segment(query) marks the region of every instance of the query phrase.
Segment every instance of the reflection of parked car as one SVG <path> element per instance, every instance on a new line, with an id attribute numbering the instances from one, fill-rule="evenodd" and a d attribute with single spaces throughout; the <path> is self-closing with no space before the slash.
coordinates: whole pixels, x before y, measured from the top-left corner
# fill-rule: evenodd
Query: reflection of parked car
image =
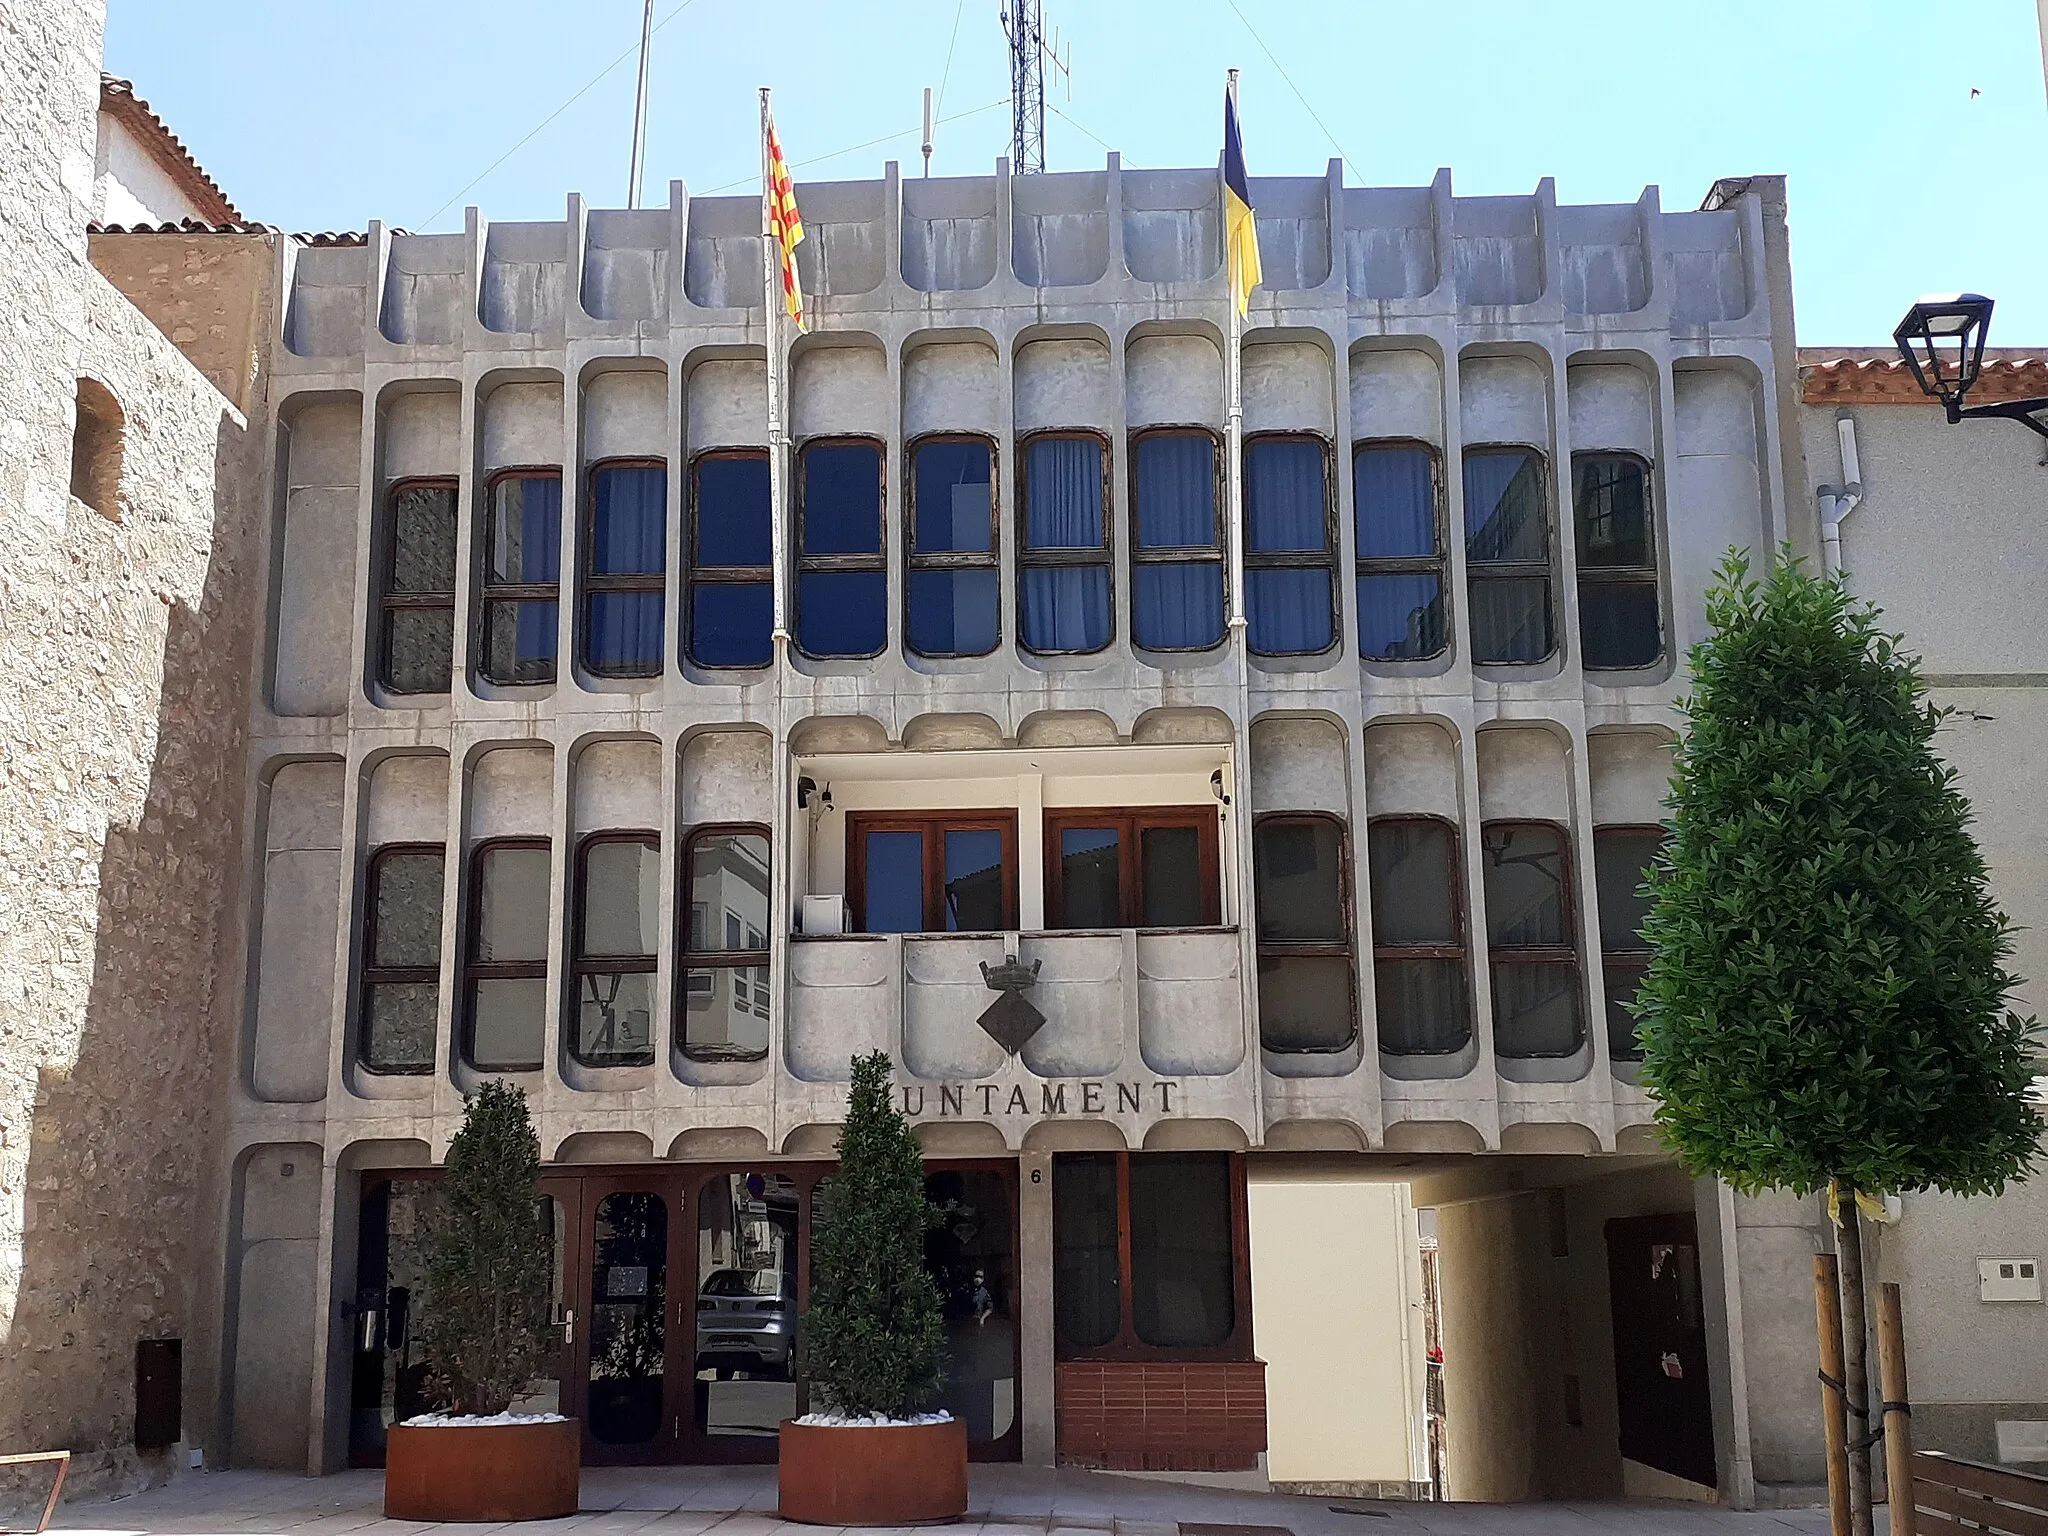
<path id="1" fill-rule="evenodd" d="M 697 1371 L 714 1370 L 720 1379 L 729 1379 L 735 1371 L 789 1379 L 795 1326 L 794 1277 L 773 1271 L 726 1268 L 713 1271 L 702 1283 L 697 1302 Z"/>

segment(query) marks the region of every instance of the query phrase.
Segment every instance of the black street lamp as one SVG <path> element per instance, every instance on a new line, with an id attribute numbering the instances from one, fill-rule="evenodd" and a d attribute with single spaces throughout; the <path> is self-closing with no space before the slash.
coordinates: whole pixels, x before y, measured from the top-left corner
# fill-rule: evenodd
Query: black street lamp
<path id="1" fill-rule="evenodd" d="M 1979 294 L 1964 294 L 1926 297 L 1913 304 L 1894 332 L 1894 341 L 1922 393 L 1943 403 L 1948 422 L 1991 417 L 2014 419 L 2047 438 L 2048 427 L 2037 414 L 2048 410 L 2048 397 L 2003 401 L 1967 407 L 1963 401 L 1980 376 L 1994 301 Z"/>

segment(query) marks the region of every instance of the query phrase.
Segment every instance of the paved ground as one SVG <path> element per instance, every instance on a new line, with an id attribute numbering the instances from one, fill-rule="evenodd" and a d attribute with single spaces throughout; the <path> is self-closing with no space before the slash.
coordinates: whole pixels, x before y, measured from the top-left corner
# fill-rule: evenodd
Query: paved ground
<path id="1" fill-rule="evenodd" d="M 1062 1469 L 978 1465 L 973 1470 L 969 1515 L 957 1531 L 983 1536 L 1247 1536 L 1255 1533 L 1181 1531 L 1181 1525 L 1205 1525 L 1279 1527 L 1299 1536 L 1671 1536 L 1825 1536 L 1823 1511 L 1737 1513 L 1702 1505 L 1658 1502 L 1518 1505 L 1376 1503 L 1236 1492 Z M 776 1519 L 773 1467 L 587 1469 L 583 1475 L 581 1512 L 572 1518 L 527 1526 L 431 1526 L 381 1519 L 382 1473 L 354 1472 L 318 1479 L 255 1471 L 193 1474 L 164 1489 L 113 1501 L 66 1504 L 51 1530 L 124 1536 L 420 1536 L 471 1536 L 524 1529 L 536 1536 L 817 1536 L 818 1527 L 788 1525 Z"/>

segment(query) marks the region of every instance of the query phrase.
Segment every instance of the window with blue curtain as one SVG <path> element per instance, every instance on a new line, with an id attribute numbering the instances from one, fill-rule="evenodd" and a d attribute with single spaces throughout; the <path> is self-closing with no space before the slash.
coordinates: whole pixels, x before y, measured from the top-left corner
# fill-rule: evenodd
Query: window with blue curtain
<path id="1" fill-rule="evenodd" d="M 552 684 L 556 679 L 561 519 L 561 478 L 559 470 L 519 471 L 501 473 L 490 481 L 485 528 L 477 669 L 483 680 L 500 685 Z"/>
<path id="2" fill-rule="evenodd" d="M 1463 464 L 1467 576 L 1474 662 L 1481 664 L 1525 664 L 1543 661 L 1555 653 L 1549 499 L 1544 486 L 1548 470 L 1542 455 L 1528 447 L 1478 447 L 1467 451 Z"/>
<path id="3" fill-rule="evenodd" d="M 1441 655 L 1450 644 L 1445 588 L 1445 558 L 1439 505 L 1437 457 L 1431 447 L 1411 441 L 1364 441 L 1355 446 L 1353 460 L 1353 490 L 1358 617 L 1361 657 L 1374 661 L 1415 661 Z"/>
<path id="4" fill-rule="evenodd" d="M 585 667 L 594 674 L 607 677 L 658 677 L 663 666 L 666 523 L 666 467 L 658 461 L 613 461 L 594 465 L 590 475 L 590 504 L 585 545 L 583 646 Z"/>
<path id="5" fill-rule="evenodd" d="M 1581 637 L 1585 666 L 1590 669 L 1629 669 L 1655 665 L 1663 655 L 1657 570 L 1652 526 L 1649 465 L 1632 454 L 1586 453 L 1572 456 Z"/>
<path id="6" fill-rule="evenodd" d="M 887 574 L 883 527 L 882 444 L 870 439 L 823 439 L 805 443 L 797 457 L 796 490 L 798 537 L 794 632 L 800 651 L 814 658 L 870 657 L 880 653 L 886 644 Z"/>
<path id="7" fill-rule="evenodd" d="M 1329 649 L 1335 638 L 1335 597 L 1327 445 L 1314 436 L 1276 433 L 1253 436 L 1245 444 L 1246 600 L 1250 649 L 1256 654 L 1272 656 L 1316 655 Z"/>
<path id="8" fill-rule="evenodd" d="M 692 663 L 707 668 L 746 668 L 766 666 L 773 660 L 773 545 L 769 459 L 765 450 L 742 449 L 709 451 L 696 457 L 691 468 L 689 528 L 691 533 L 685 651 Z"/>
<path id="9" fill-rule="evenodd" d="M 1110 642 L 1113 630 L 1105 439 L 1091 433 L 1047 432 L 1028 437 L 1021 446 L 1023 527 L 1018 554 L 1022 644 L 1029 651 L 1052 654 L 1079 654 L 1103 650 Z"/>
<path id="10" fill-rule="evenodd" d="M 906 641 L 912 652 L 933 657 L 980 656 L 995 650 L 1000 628 L 1000 598 L 993 495 L 994 444 L 985 437 L 948 435 L 922 438 L 910 447 L 909 528 L 905 606 Z"/>
<path id="11" fill-rule="evenodd" d="M 1206 430 L 1177 428 L 1135 433 L 1131 446 L 1133 545 L 1132 635 L 1135 646 L 1154 651 L 1196 651 L 1220 644 L 1224 633 L 1224 585 L 1218 486 L 1219 449 L 1216 437 Z"/>

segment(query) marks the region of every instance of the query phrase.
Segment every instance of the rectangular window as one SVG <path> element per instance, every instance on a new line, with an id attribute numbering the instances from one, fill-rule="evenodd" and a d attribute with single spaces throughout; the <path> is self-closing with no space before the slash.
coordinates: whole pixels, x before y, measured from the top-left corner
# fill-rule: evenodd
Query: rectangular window
<path id="1" fill-rule="evenodd" d="M 1090 1153 L 1056 1154 L 1053 1165 L 1056 1348 L 1060 1358 L 1118 1358 L 1248 1359 L 1252 1351 L 1243 1158 L 1225 1153 Z"/>
<path id="2" fill-rule="evenodd" d="M 1471 1038 L 1471 1008 L 1468 982 L 1462 876 L 1456 828 L 1449 822 L 1434 818 L 1386 816 L 1368 824 L 1369 882 L 1373 930 L 1378 1049 L 1391 1054 L 1448 1054 L 1462 1050 Z"/>
<path id="3" fill-rule="evenodd" d="M 575 1000 L 571 1050 L 579 1064 L 592 1067 L 648 1065 L 652 1063 L 659 859 L 659 837 L 653 832 L 600 833 L 586 839 L 578 852 L 573 973 Z"/>
<path id="4" fill-rule="evenodd" d="M 1216 436 L 1202 429 L 1163 429 L 1134 434 L 1131 443 L 1133 544 L 1132 551 L 1132 638 L 1135 646 L 1154 651 L 1194 651 L 1220 644 L 1224 631 L 1224 590 L 1219 479 L 1220 455 Z"/>
<path id="5" fill-rule="evenodd" d="M 1651 958 L 1641 932 L 1651 901 L 1641 891 L 1655 857 L 1661 852 L 1669 835 L 1664 827 L 1595 827 L 1594 832 L 1595 883 L 1599 920 L 1610 1054 L 1612 1060 L 1641 1060 L 1642 1054 L 1636 1031 L 1636 1021 L 1630 1010 Z"/>
<path id="6" fill-rule="evenodd" d="M 1348 858 L 1342 821 L 1328 815 L 1276 814 L 1259 817 L 1254 826 L 1255 897 L 1261 1045 L 1270 1051 L 1325 1052 L 1347 1049 L 1358 1035 Z"/>
<path id="7" fill-rule="evenodd" d="M 1496 1054 L 1512 1058 L 1565 1057 L 1577 1051 L 1585 1038 L 1567 833 L 1551 822 L 1488 822 L 1481 828 Z"/>
<path id="8" fill-rule="evenodd" d="M 664 602 L 666 539 L 666 467 L 660 461 L 611 461 L 594 466 L 590 475 L 591 506 L 584 578 L 584 642 L 586 668 L 604 677 L 653 677 L 661 674 L 664 656 Z"/>
<path id="9" fill-rule="evenodd" d="M 440 981 L 444 851 L 440 845 L 391 845 L 376 851 L 366 868 L 364 962 L 362 974 L 359 1052 L 363 1068 L 375 1073 L 422 1074 L 433 1071 Z"/>
<path id="10" fill-rule="evenodd" d="M 1552 573 L 1545 460 L 1536 450 L 1520 447 L 1487 447 L 1468 450 L 1464 460 L 1466 552 L 1474 660 L 1478 664 L 1523 664 L 1544 661 L 1555 652 L 1551 591 Z"/>
<path id="11" fill-rule="evenodd" d="M 1309 435 L 1272 433 L 1254 436 L 1245 445 L 1244 488 L 1246 515 L 1245 575 L 1249 646 L 1253 653 L 1272 656 L 1314 655 L 1328 650 L 1335 640 L 1336 615 L 1328 445 Z"/>
<path id="12" fill-rule="evenodd" d="M 879 443 L 866 439 L 825 439 L 804 443 L 797 456 L 796 491 L 798 553 L 795 628 L 798 648 L 807 656 L 856 658 L 878 655 L 886 646 L 887 564 L 883 534 L 883 450 Z"/>
<path id="13" fill-rule="evenodd" d="M 486 682 L 508 686 L 553 683 L 556 679 L 561 521 L 561 478 L 559 470 L 520 470 L 500 472 L 489 483 L 482 567 L 481 616 L 477 671 Z"/>
<path id="14" fill-rule="evenodd" d="M 684 875 L 688 882 L 688 923 L 683 945 L 684 1000 L 681 1049 L 692 1060 L 757 1061 L 766 1055 L 770 1012 L 769 977 L 770 843 L 765 827 L 702 827 L 691 834 L 685 846 Z"/>
<path id="15" fill-rule="evenodd" d="M 1106 442 L 1097 435 L 1074 432 L 1046 432 L 1024 439 L 1020 458 L 1023 534 L 1018 554 L 1022 644 L 1027 650 L 1051 655 L 1099 652 L 1109 644 L 1113 633 Z"/>
<path id="16" fill-rule="evenodd" d="M 983 812 L 854 813 L 848 815 L 848 864 L 854 931 L 870 933 L 1002 932 L 1017 927 L 1016 812 L 1007 810 Z"/>
<path id="17" fill-rule="evenodd" d="M 1630 454 L 1591 453 L 1572 456 L 1581 635 L 1587 669 L 1631 669 L 1655 665 L 1663 653 L 1648 464 Z"/>
<path id="18" fill-rule="evenodd" d="M 696 665 L 709 668 L 746 668 L 766 666 L 773 660 L 773 545 L 769 459 L 764 450 L 716 450 L 698 455 L 691 465 L 689 528 L 691 532 L 687 654 Z"/>
<path id="19" fill-rule="evenodd" d="M 451 687 L 455 607 L 457 483 L 452 480 L 398 482 L 389 494 L 378 634 L 378 681 L 390 693 L 404 695 L 447 693 Z"/>
<path id="20" fill-rule="evenodd" d="M 1445 558 L 1439 500 L 1438 462 L 1434 450 L 1419 442 L 1367 440 L 1354 447 L 1353 482 L 1357 597 L 1362 658 L 1379 661 L 1413 661 L 1441 655 L 1450 643 L 1445 587 Z"/>
<path id="21" fill-rule="evenodd" d="M 1073 809 L 1046 813 L 1044 820 L 1047 923 L 1048 929 L 1104 929 L 1208 926 L 1221 921 L 1216 813 L 1206 807 L 1160 807 L 1136 809 Z"/>
<path id="22" fill-rule="evenodd" d="M 551 858 L 546 840 L 497 840 L 479 845 L 472 854 L 470 901 L 464 971 L 463 1055 L 472 1067 L 485 1072 L 533 1071 L 543 1066 L 548 1010 L 546 988 Z"/>
<path id="23" fill-rule="evenodd" d="M 995 532 L 993 485 L 994 444 L 983 437 L 944 436 L 923 438 L 911 446 L 908 567 L 905 604 L 906 642 L 914 653 L 937 657 L 986 655 L 995 649 L 1000 629 L 1000 582 Z"/>

